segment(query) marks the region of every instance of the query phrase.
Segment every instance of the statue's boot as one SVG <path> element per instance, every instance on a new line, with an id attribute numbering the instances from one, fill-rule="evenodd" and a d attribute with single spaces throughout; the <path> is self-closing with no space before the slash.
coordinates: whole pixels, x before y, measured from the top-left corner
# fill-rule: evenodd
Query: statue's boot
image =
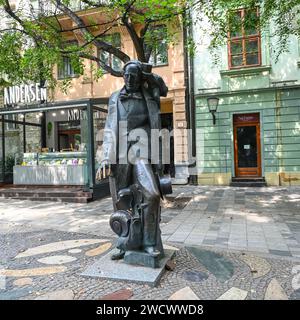
<path id="1" fill-rule="evenodd" d="M 158 247 L 157 246 L 157 239 L 159 219 L 159 198 L 158 198 L 144 206 L 143 211 L 143 223 L 144 221 L 143 230 L 143 248 L 144 252 L 148 253 L 151 257 L 158 257 L 161 253 Z"/>
<path id="2" fill-rule="evenodd" d="M 158 250 L 154 248 L 156 247 L 151 246 L 147 246 L 149 247 L 145 247 L 144 250 L 147 253 L 152 257 L 157 257 L 162 253 Z"/>
<path id="3" fill-rule="evenodd" d="M 124 258 L 125 252 L 124 250 L 120 250 L 120 252 L 116 253 L 111 256 L 111 260 L 119 260 Z"/>

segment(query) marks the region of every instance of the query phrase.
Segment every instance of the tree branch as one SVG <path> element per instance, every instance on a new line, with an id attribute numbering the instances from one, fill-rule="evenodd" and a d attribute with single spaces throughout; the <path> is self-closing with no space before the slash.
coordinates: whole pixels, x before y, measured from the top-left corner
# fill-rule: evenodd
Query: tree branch
<path id="1" fill-rule="evenodd" d="M 101 59 L 95 56 L 83 52 L 79 52 L 81 53 L 78 53 L 78 56 L 82 58 L 88 59 L 96 62 L 100 64 L 101 68 L 102 68 L 109 73 L 114 76 L 118 77 L 122 77 L 123 75 L 121 71 L 117 71 L 112 68 L 104 63 Z"/>
<path id="2" fill-rule="evenodd" d="M 86 42 L 77 48 L 83 49 L 84 48 L 95 41 L 97 39 L 102 37 L 109 31 L 114 27 L 112 26 L 110 27 L 101 33 L 95 36 L 93 36 L 93 38 L 89 41 Z M 67 53 L 71 53 L 74 51 L 64 51 L 64 53 L 69 54 Z"/>
<path id="3" fill-rule="evenodd" d="M 62 0 L 55 0 L 57 5 L 60 10 L 71 18 L 71 20 L 81 29 L 79 29 L 83 36 L 83 37 L 88 39 L 92 37 L 93 37 L 93 35 L 87 28 L 83 20 L 71 10 L 60 1 Z M 98 48 L 102 50 L 110 53 L 114 55 L 124 62 L 125 63 L 129 61 L 130 57 L 126 54 L 120 50 L 109 44 L 103 41 L 96 39 L 91 42 Z"/>
<path id="4" fill-rule="evenodd" d="M 110 24 L 113 24 L 114 27 L 115 25 L 116 27 L 118 20 L 122 19 L 119 17 L 117 18 L 116 18 L 110 21 L 106 22 L 93 24 L 83 26 L 85 27 L 83 28 L 89 28 L 103 26 Z M 71 32 L 73 31 L 82 29 L 82 26 L 76 26 L 76 27 L 68 29 L 65 29 L 60 32 Z"/>
<path id="5" fill-rule="evenodd" d="M 137 53 L 138 59 L 143 62 L 147 62 L 145 58 L 145 55 L 143 45 L 143 41 L 138 35 L 134 27 L 130 21 L 128 15 L 134 4 L 135 0 L 132 1 L 132 2 L 128 4 L 126 9 L 122 17 L 122 21 L 126 28 L 133 42 L 135 49 Z"/>
<path id="6" fill-rule="evenodd" d="M 35 42 L 43 41 L 43 39 L 39 36 L 32 32 L 29 32 L 27 27 L 23 20 L 18 17 L 12 9 L 10 5 L 9 0 L 4 0 L 5 2 L 4 6 L 3 6 L 5 11 L 10 17 L 16 21 L 23 27 L 24 31 L 23 33 L 24 33 L 33 38 Z"/>

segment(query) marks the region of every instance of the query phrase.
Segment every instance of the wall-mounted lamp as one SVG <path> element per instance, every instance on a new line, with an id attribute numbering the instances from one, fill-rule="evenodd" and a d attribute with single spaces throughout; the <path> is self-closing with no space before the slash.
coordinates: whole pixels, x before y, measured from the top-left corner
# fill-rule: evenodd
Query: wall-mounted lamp
<path id="1" fill-rule="evenodd" d="M 216 114 L 219 102 L 219 98 L 212 96 L 207 98 L 207 102 L 209 110 L 209 111 L 212 115 L 213 119 L 213 125 L 215 125 L 216 121 L 215 112 Z"/>

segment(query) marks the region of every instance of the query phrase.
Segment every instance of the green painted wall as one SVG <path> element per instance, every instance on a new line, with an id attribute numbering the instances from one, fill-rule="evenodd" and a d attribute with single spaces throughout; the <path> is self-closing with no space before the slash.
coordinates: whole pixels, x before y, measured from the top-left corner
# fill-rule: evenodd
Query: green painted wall
<path id="1" fill-rule="evenodd" d="M 233 166 L 233 115 L 239 113 L 246 113 L 259 112 L 261 123 L 261 142 L 263 166 L 264 172 L 295 171 L 300 172 L 300 89 L 295 89 L 291 90 L 282 90 L 258 93 L 251 95 L 248 93 L 235 95 L 235 97 L 221 97 L 217 115 L 216 125 L 212 126 L 212 115 L 208 113 L 207 106 L 206 97 L 196 99 L 196 126 L 203 130 L 204 138 L 204 173 L 215 172 L 222 172 L 220 173 L 232 172 Z M 197 153 L 203 152 L 199 147 Z M 280 98 L 280 100 L 276 100 L 276 96 Z"/>
<path id="2" fill-rule="evenodd" d="M 273 26 L 272 22 L 268 30 L 262 30 L 261 44 L 262 52 L 262 67 L 246 68 L 234 71 L 228 70 L 227 46 L 220 47 L 218 52 L 219 62 L 215 62 L 208 48 L 210 40 L 201 25 L 195 25 L 193 32 L 197 47 L 194 62 L 195 101 L 196 105 L 195 116 L 195 124 L 197 129 L 196 138 L 199 142 L 204 136 L 204 150 L 196 143 L 199 174 L 229 174 L 234 177 L 233 122 L 233 115 L 239 113 L 260 112 L 261 133 L 262 175 L 281 172 L 298 174 L 300 185 L 300 50 L 299 41 L 295 36 L 290 37 L 288 45 L 289 52 L 283 54 L 278 61 L 275 61 L 274 49 L 277 40 L 269 36 Z M 216 114 L 217 121 L 213 127 L 212 116 L 208 111 L 207 96 L 215 95 L 220 98 L 218 110 Z M 203 23 L 207 23 L 204 18 Z"/>

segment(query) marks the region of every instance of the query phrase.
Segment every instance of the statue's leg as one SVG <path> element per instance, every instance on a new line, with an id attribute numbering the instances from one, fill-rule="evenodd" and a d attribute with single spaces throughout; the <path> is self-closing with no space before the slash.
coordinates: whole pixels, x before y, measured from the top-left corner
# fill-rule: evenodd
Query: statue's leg
<path id="1" fill-rule="evenodd" d="M 132 167 L 134 167 L 130 164 L 119 164 L 115 175 L 116 183 L 116 193 L 117 195 L 120 190 L 128 188 L 132 183 Z M 118 205 L 118 203 L 116 203 L 116 206 L 117 210 L 123 209 L 125 208 L 120 208 Z M 130 209 L 130 207 L 126 208 L 129 209 Z"/>
<path id="2" fill-rule="evenodd" d="M 119 164 L 117 167 L 116 171 L 114 173 L 114 177 L 109 181 L 115 185 L 110 185 L 111 192 L 113 200 L 114 207 L 114 211 L 119 210 L 127 210 L 131 209 L 130 204 L 125 201 L 121 201 L 118 197 L 120 189 L 121 190 L 127 188 L 132 184 L 132 167 L 134 167 L 130 164 Z M 123 245 L 120 248 L 120 242 L 119 245 L 117 243 L 117 247 L 120 251 L 112 255 L 111 258 L 113 260 L 118 260 L 123 259 L 125 254 L 126 250 Z"/>
<path id="3" fill-rule="evenodd" d="M 157 256 L 161 254 L 161 253 L 157 248 L 158 243 L 157 238 L 157 234 L 159 226 L 160 204 L 160 195 L 156 180 L 153 172 L 152 165 L 142 160 L 138 160 L 134 166 L 134 173 L 135 179 L 139 186 L 139 187 L 143 194 L 143 203 L 144 201 L 143 209 L 143 244 L 144 250 L 153 256 Z"/>

